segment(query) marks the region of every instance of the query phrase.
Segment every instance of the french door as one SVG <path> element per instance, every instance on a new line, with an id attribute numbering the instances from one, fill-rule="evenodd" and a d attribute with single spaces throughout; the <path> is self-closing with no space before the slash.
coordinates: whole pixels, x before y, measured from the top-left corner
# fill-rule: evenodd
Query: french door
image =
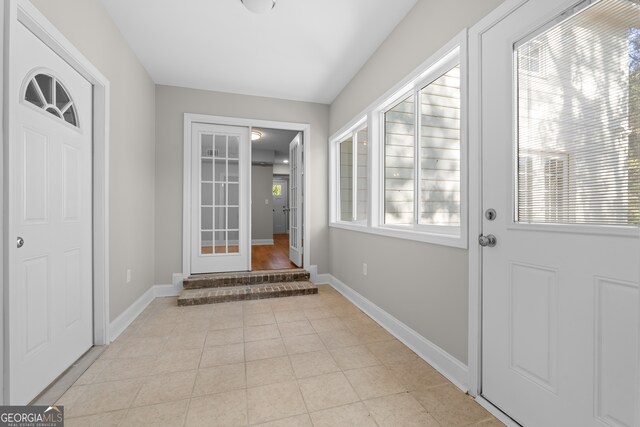
<path id="1" fill-rule="evenodd" d="M 640 258 L 637 226 L 639 221 L 640 135 L 640 4 L 630 0 L 573 1 L 528 0 L 483 35 L 481 42 L 483 202 L 483 290 L 482 395 L 524 426 L 638 426 L 633 412 L 640 399 L 635 386 L 638 355 L 638 262 Z"/>
<path id="2" fill-rule="evenodd" d="M 191 158 L 191 273 L 201 273 L 249 270 L 250 253 L 249 228 L 249 171 L 250 153 L 249 128 L 198 123 L 192 123 Z"/>
<path id="3" fill-rule="evenodd" d="M 303 159 L 302 154 L 303 152 L 301 142 L 302 134 L 300 132 L 291 142 L 289 148 L 290 179 L 289 192 L 289 202 L 290 206 L 289 215 L 289 257 L 292 262 L 300 268 L 303 264 L 303 231 L 302 227 L 303 221 Z"/>

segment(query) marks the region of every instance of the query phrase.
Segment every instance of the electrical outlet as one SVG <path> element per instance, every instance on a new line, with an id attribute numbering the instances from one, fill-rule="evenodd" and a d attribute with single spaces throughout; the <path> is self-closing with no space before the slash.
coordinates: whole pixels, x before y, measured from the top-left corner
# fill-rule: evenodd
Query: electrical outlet
<path id="1" fill-rule="evenodd" d="M 126 283 L 130 283 L 131 281 L 131 269 L 127 269 L 126 272 Z"/>
<path id="2" fill-rule="evenodd" d="M 367 270 L 368 268 L 367 263 L 363 263 L 362 266 L 362 274 L 365 276 L 367 276 Z"/>

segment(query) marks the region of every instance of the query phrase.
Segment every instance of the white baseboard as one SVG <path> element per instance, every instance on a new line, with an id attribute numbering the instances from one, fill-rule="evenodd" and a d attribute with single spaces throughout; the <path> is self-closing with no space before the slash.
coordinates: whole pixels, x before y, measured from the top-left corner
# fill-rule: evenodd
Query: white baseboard
<path id="1" fill-rule="evenodd" d="M 310 281 L 315 284 L 324 283 L 331 283 L 334 278 L 331 274 L 325 273 L 319 275 L 317 271 L 318 269 L 317 265 L 310 265 L 307 270 L 309 271 L 310 275 Z"/>
<path id="2" fill-rule="evenodd" d="M 252 245 L 274 245 L 274 240 L 272 239 L 253 239 L 252 241 Z"/>
<path id="3" fill-rule="evenodd" d="M 179 291 L 177 294 L 174 285 L 170 284 L 166 284 L 164 285 L 156 285 L 153 287 L 154 293 L 154 298 L 163 297 L 174 297 L 179 295 Z"/>
<path id="4" fill-rule="evenodd" d="M 154 285 L 154 291 L 155 297 L 172 297 L 179 296 L 183 289 L 183 283 L 184 275 L 181 273 L 174 273 L 172 277 L 172 284 L 158 285 Z"/>
<path id="5" fill-rule="evenodd" d="M 114 320 L 109 324 L 110 342 L 113 342 L 144 310 L 156 297 L 155 292 L 155 286 L 152 286 Z"/>
<path id="6" fill-rule="evenodd" d="M 468 367 L 440 347 L 428 340 L 406 325 L 361 295 L 330 274 L 321 276 L 330 276 L 329 283 L 338 291 L 363 311 L 437 370 L 459 388 L 465 392 L 467 391 Z"/>
<path id="7" fill-rule="evenodd" d="M 129 307 L 114 320 L 110 324 L 109 328 L 110 342 L 114 341 L 144 310 L 155 298 L 162 297 L 172 297 L 179 296 L 182 290 L 182 281 L 184 277 L 182 273 L 174 273 L 172 278 L 173 284 L 154 285 L 142 295 Z"/>

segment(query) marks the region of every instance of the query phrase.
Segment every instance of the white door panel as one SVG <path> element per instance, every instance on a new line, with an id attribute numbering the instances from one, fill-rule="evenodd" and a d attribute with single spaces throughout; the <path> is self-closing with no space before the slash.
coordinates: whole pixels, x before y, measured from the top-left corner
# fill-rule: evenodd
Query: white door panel
<path id="1" fill-rule="evenodd" d="M 11 73 L 11 86 L 20 89 L 20 98 L 11 121 L 12 135 L 9 147 L 9 275 L 9 394 L 11 404 L 26 404 L 93 345 L 91 204 L 92 102 L 92 85 L 25 28 L 21 26 L 15 33 Z M 29 86 L 36 75 L 44 77 L 39 86 Z M 18 248 L 15 242 L 19 236 L 24 240 L 23 246 Z"/>
<path id="2" fill-rule="evenodd" d="M 249 181 L 250 157 L 249 128 L 198 123 L 194 123 L 192 127 L 191 228 L 191 273 L 201 273 L 249 270 L 249 255 L 251 249 L 249 239 Z"/>
<path id="3" fill-rule="evenodd" d="M 299 133 L 291 142 L 289 148 L 290 179 L 289 188 L 289 247 L 290 259 L 297 267 L 302 267 L 303 263 L 302 254 L 303 256 L 303 228 L 302 224 L 303 212 L 303 164 L 301 140 L 303 134 Z"/>
<path id="4" fill-rule="evenodd" d="M 626 85 L 612 89 L 607 79 L 591 84 L 590 77 L 610 71 L 590 71 L 582 67 L 626 61 L 615 49 L 627 49 L 627 43 L 614 43 L 605 49 L 598 48 L 595 36 L 586 37 L 587 43 L 575 49 L 591 58 L 569 69 L 571 52 L 557 51 L 584 31 L 608 30 L 621 22 L 598 22 L 606 11 L 590 8 L 571 11 L 562 19 L 555 19 L 576 2 L 543 0 L 527 2 L 482 35 L 482 107 L 483 209 L 496 209 L 496 220 L 483 219 L 483 234 L 496 236 L 497 246 L 483 248 L 482 395 L 524 426 L 634 426 L 640 422 L 634 419 L 638 354 L 638 293 L 640 248 L 636 223 L 614 225 L 607 215 L 619 215 L 618 202 L 627 196 L 619 195 L 607 206 L 601 199 L 615 193 L 611 188 L 591 197 L 585 182 L 601 173 L 595 186 L 613 185 L 623 195 L 628 187 L 626 171 L 607 182 L 612 173 L 604 172 L 604 155 L 592 156 L 574 141 L 597 144 L 618 137 L 610 128 L 618 128 L 627 107 L 623 108 Z M 525 38 L 542 36 L 575 15 L 578 23 L 534 52 L 518 57 L 515 51 Z M 621 90 L 606 119 L 587 115 L 611 100 L 614 90 Z M 526 140 L 538 138 L 552 150 L 523 148 Z M 604 0 L 597 6 L 632 7 L 626 0 Z M 625 16 L 640 24 L 640 11 Z M 611 146 L 626 147 L 625 136 Z M 542 96 L 523 91 L 538 91 L 551 88 Z M 530 87 L 519 80 L 525 71 Z M 628 155 L 624 147 L 618 157 Z M 600 132 L 607 138 L 592 137 Z M 562 127 L 567 118 L 574 120 Z"/>

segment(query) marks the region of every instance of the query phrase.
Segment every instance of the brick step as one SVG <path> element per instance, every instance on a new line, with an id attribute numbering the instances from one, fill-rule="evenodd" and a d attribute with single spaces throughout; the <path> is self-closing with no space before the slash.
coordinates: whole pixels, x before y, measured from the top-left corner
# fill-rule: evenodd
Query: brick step
<path id="1" fill-rule="evenodd" d="M 283 297 L 316 294 L 318 293 L 318 287 L 307 281 L 290 281 L 292 282 L 266 283 L 250 285 L 194 289 L 185 289 L 178 298 L 178 306 L 186 306 L 219 303 L 238 301 Z"/>
<path id="2" fill-rule="evenodd" d="M 191 276 L 183 281 L 183 288 L 187 290 L 224 287 L 254 285 L 252 284 L 274 283 L 308 281 L 311 274 L 303 269 L 286 269 L 284 270 L 272 270 L 245 272 L 221 273 L 197 275 Z"/>

